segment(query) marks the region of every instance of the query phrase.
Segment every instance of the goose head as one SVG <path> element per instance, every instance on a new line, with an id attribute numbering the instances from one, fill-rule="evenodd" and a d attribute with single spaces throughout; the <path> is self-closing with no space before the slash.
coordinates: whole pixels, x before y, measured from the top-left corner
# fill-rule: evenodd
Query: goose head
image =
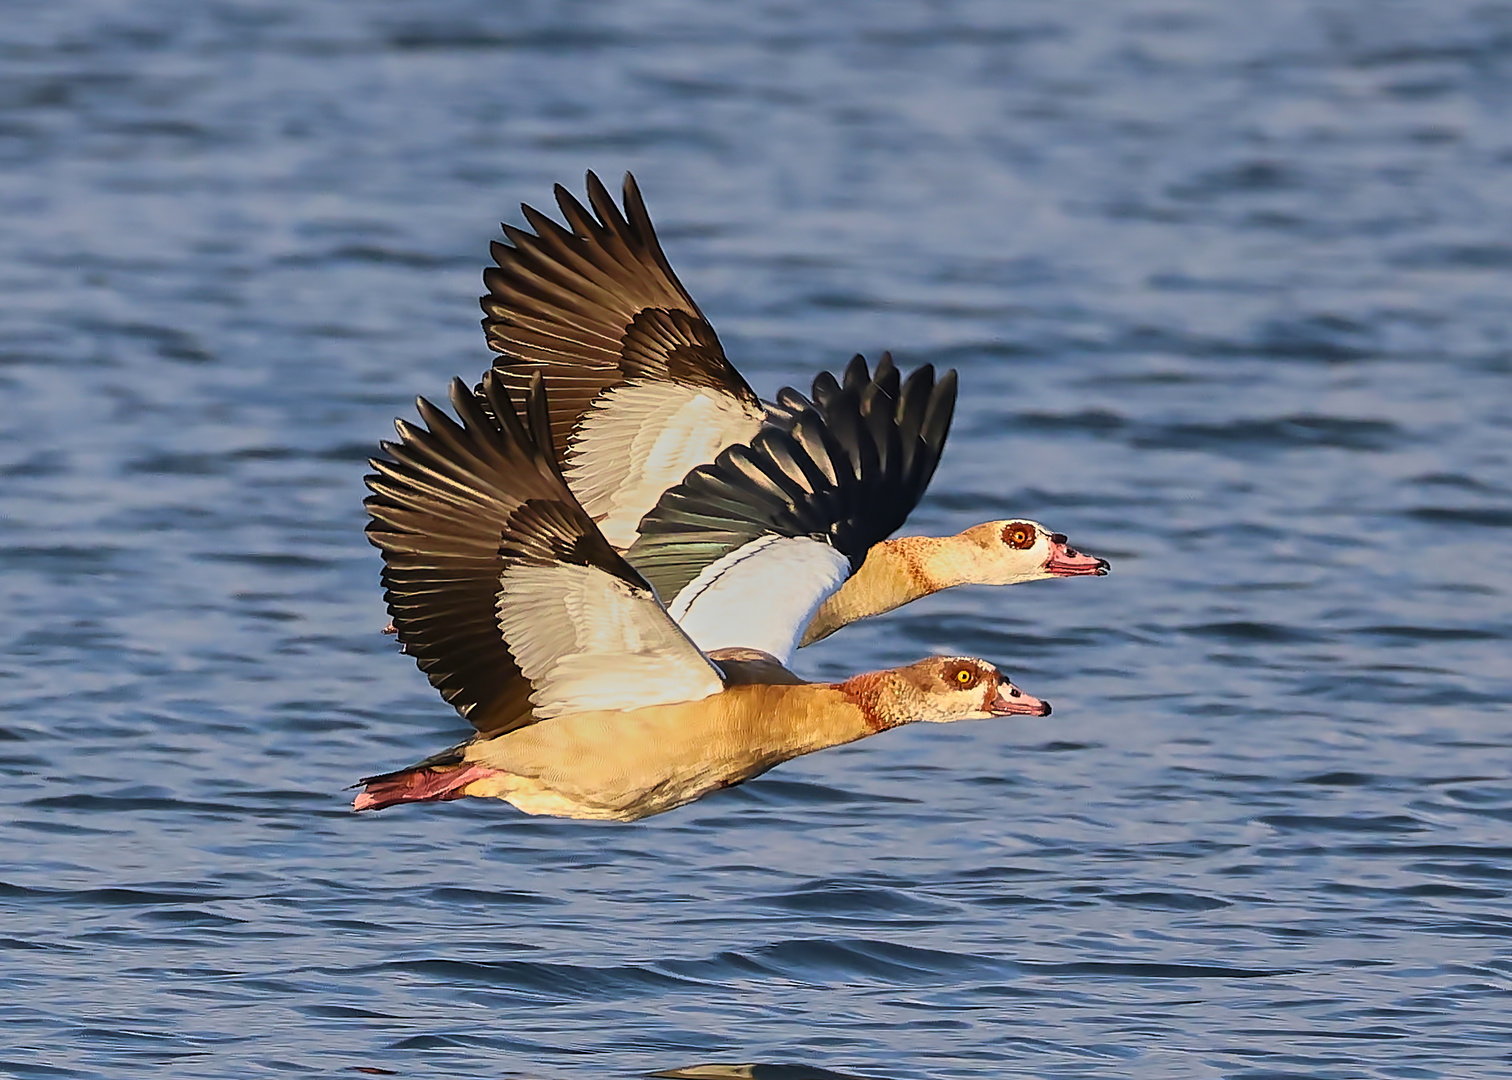
<path id="1" fill-rule="evenodd" d="M 1071 547 L 1065 534 L 1053 533 L 1040 523 L 1025 519 L 1006 519 L 981 524 L 965 531 L 960 536 L 981 550 L 975 557 L 971 581 L 981 584 L 1004 585 L 1055 577 L 1088 576 L 1104 576 L 1110 571 L 1107 560 L 1083 553 Z"/>
<path id="2" fill-rule="evenodd" d="M 992 664 L 981 659 L 966 657 L 933 657 L 902 668 L 856 676 L 840 686 L 860 708 L 875 731 L 914 721 L 941 723 L 1017 715 L 1046 716 L 1051 712 L 1050 704 L 1022 692 Z"/>

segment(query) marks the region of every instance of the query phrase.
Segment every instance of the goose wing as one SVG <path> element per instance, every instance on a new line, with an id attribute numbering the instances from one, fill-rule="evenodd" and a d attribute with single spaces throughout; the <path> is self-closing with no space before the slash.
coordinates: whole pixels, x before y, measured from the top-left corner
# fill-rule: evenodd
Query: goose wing
<path id="1" fill-rule="evenodd" d="M 634 539 L 634 527 L 662 492 L 730 444 L 747 442 L 762 425 L 766 413 L 755 393 L 727 359 L 715 331 L 675 275 L 662 250 L 634 177 L 625 175 L 622 212 L 595 173 L 587 173 L 588 208 L 559 185 L 554 190 L 565 227 L 530 206 L 521 206 L 532 232 L 504 224 L 505 242 L 491 245 L 496 266 L 484 271 L 483 325 L 489 347 L 498 354 L 493 369 L 518 402 L 537 373 L 544 377 L 549 396 L 551 432 L 574 492 L 611 542 L 623 549 Z"/>
<path id="2" fill-rule="evenodd" d="M 548 396 L 538 376 L 525 393 L 527 419 L 523 423 L 501 381 L 489 373 L 474 394 L 454 379 L 450 396 L 460 424 L 422 398 L 418 404 L 424 427 L 398 422 L 399 442 L 382 444 L 390 459 L 371 462 L 368 538 L 383 552 L 385 596 L 400 640 L 442 696 L 484 735 L 495 735 L 566 712 L 639 706 L 699 699 L 724 688 L 720 672 L 664 613 L 651 586 L 614 551 L 568 490 L 552 450 Z"/>
<path id="3" fill-rule="evenodd" d="M 922 366 L 904 381 L 886 355 L 872 374 L 858 356 L 840 381 L 826 374 L 817 379 L 812 402 L 789 389 L 778 396 L 789 417 L 782 426 L 767 426 L 747 445 L 731 446 L 665 493 L 641 522 L 639 535 L 625 556 L 669 601 L 669 612 L 704 650 L 741 646 L 762 649 L 786 664 L 813 613 L 862 563 L 869 548 L 897 529 L 920 499 L 938 463 L 952 416 L 957 389 L 954 371 L 937 380 L 931 365 Z"/>

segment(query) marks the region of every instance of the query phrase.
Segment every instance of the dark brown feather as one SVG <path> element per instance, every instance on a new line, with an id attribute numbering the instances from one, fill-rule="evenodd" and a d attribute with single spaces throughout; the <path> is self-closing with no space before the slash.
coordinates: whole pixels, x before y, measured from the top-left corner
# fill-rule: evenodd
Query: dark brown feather
<path id="1" fill-rule="evenodd" d="M 726 358 L 715 332 L 677 278 L 663 252 L 634 178 L 626 174 L 621 212 L 596 174 L 586 175 L 590 210 L 558 184 L 555 194 L 566 228 L 533 208 L 522 205 L 523 216 L 535 233 L 504 225 L 506 242 L 490 245 L 497 266 L 483 272 L 488 295 L 480 298 L 487 344 L 498 355 L 493 368 L 516 402 L 523 402 L 532 376 L 543 375 L 550 402 L 551 435 L 559 460 L 565 460 L 575 428 L 602 393 L 632 378 L 662 379 L 717 389 L 755 408 L 759 399 Z"/>
<path id="2" fill-rule="evenodd" d="M 550 441 L 548 413 L 539 383 L 528 393 L 526 430 L 498 379 L 489 374 L 475 397 L 459 379 L 452 382 L 451 401 L 461 423 L 423 399 L 418 403 L 425 427 L 398 422 L 399 442 L 383 444 L 390 459 L 372 461 L 375 473 L 367 477 L 368 539 L 383 551 L 385 597 L 400 641 L 432 684 L 483 736 L 495 736 L 532 722 L 529 682 L 521 675 L 498 629 L 496 607 L 501 561 L 500 545 L 511 515 L 528 501 L 568 499 Z"/>

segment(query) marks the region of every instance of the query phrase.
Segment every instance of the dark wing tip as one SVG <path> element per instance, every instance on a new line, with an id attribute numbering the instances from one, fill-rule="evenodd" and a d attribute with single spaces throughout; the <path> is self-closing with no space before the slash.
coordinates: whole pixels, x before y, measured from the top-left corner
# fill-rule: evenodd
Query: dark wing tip
<path id="1" fill-rule="evenodd" d="M 484 735 L 497 734 L 531 722 L 530 691 L 499 631 L 496 608 L 499 576 L 502 569 L 501 539 L 512 515 L 527 501 L 572 500 L 554 462 L 544 384 L 536 378 L 527 391 L 523 418 L 500 379 L 489 372 L 475 393 L 460 379 L 452 380 L 448 393 L 457 419 L 424 398 L 417 402 L 423 424 L 397 421 L 398 441 L 381 444 L 387 457 L 373 458 L 366 535 L 383 552 L 385 597 L 402 646 L 443 698 Z"/>

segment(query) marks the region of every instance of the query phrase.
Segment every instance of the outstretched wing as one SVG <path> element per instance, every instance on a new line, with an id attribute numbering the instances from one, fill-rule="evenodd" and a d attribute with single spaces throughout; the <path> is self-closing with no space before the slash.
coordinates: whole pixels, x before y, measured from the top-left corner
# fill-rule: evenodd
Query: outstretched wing
<path id="1" fill-rule="evenodd" d="M 722 674 L 667 614 L 649 585 L 609 544 L 566 489 L 558 499 L 531 499 L 512 515 L 504 530 L 501 552 L 505 562 L 498 595 L 499 626 L 522 672 L 533 684 L 534 715 L 541 720 L 568 713 L 596 710 L 623 710 L 702 699 L 724 689 Z"/>
<path id="2" fill-rule="evenodd" d="M 592 213 L 558 184 L 554 194 L 567 228 L 527 205 L 521 209 L 533 232 L 503 225 L 507 242 L 491 245 L 497 266 L 484 271 L 483 327 L 489 345 L 497 354 L 494 370 L 518 402 L 536 373 L 544 377 L 550 401 L 551 432 L 574 492 L 614 545 L 628 547 L 640 517 L 692 467 L 712 460 L 723 447 L 751 439 L 766 415 L 753 390 L 727 360 L 715 332 L 676 277 L 661 248 L 634 177 L 625 175 L 623 213 L 595 174 L 589 172 L 586 183 Z"/>
<path id="3" fill-rule="evenodd" d="M 814 611 L 861 565 L 869 548 L 899 527 L 922 495 L 936 467 L 953 412 L 957 384 L 953 371 L 937 381 L 928 364 L 903 381 L 886 355 L 872 376 L 860 356 L 848 367 L 844 384 L 827 375 L 816 381 L 813 403 L 788 390 L 778 399 L 790 417 L 785 426 L 764 428 L 748 446 L 730 446 L 710 465 L 693 470 L 682 483 L 665 493 L 640 525 L 640 536 L 625 556 L 669 601 L 669 611 L 704 650 L 735 646 L 760 648 L 787 662 Z"/>
<path id="4" fill-rule="evenodd" d="M 662 700 L 695 700 L 723 687 L 717 670 L 664 614 L 649 585 L 607 544 L 566 488 L 551 447 L 547 394 L 537 378 L 527 392 L 528 429 L 521 421 L 502 383 L 490 373 L 475 395 L 454 379 L 450 398 L 461 424 L 422 398 L 418 404 L 425 428 L 398 422 L 399 442 L 382 444 L 391 460 L 376 459 L 368 482 L 369 539 L 383 551 L 386 598 L 400 640 L 439 692 L 484 735 L 496 735 L 573 708 L 633 708 L 660 694 Z"/>

